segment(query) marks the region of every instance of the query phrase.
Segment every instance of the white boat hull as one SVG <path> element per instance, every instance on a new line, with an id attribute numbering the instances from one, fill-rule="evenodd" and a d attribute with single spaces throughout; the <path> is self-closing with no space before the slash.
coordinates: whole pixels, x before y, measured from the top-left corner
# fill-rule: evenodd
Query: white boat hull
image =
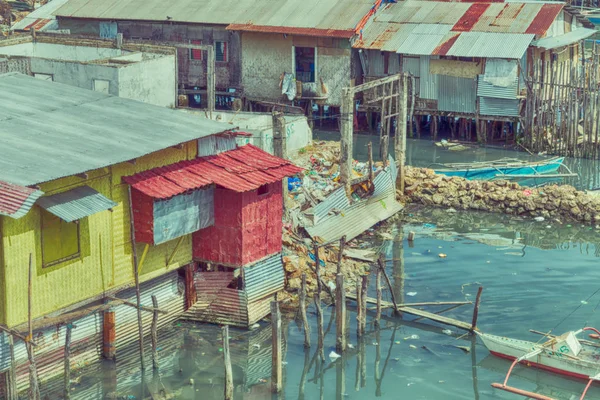
<path id="1" fill-rule="evenodd" d="M 507 359 L 512 360 L 538 349 L 543 349 L 541 353 L 520 363 L 563 375 L 587 380 L 597 375 L 600 371 L 600 349 L 592 346 L 583 346 L 582 350 L 577 357 L 568 354 L 568 349 L 550 347 L 546 348 L 542 347 L 542 343 L 537 343 L 487 334 L 478 333 L 484 344 L 493 355 Z"/>

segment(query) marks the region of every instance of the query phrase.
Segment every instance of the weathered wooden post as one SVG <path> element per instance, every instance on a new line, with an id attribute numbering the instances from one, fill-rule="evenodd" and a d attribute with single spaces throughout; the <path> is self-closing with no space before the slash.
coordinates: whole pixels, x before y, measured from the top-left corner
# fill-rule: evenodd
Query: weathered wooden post
<path id="1" fill-rule="evenodd" d="M 208 46 L 207 51 L 207 107 L 208 105 L 209 118 L 212 119 L 215 108 L 215 99 L 216 95 L 215 82 L 216 79 L 215 74 L 215 50 L 214 46 Z"/>
<path id="2" fill-rule="evenodd" d="M 152 295 L 151 297 L 154 309 L 152 322 L 151 329 L 152 356 L 153 368 L 157 369 L 159 368 L 157 336 L 158 320 L 158 301 L 155 295 Z"/>
<path id="3" fill-rule="evenodd" d="M 346 237 L 345 235 L 340 238 L 339 249 L 337 267 L 337 274 L 339 274 L 342 272 L 341 269 L 343 257 L 344 248 L 345 248 Z"/>
<path id="4" fill-rule="evenodd" d="M 473 316 L 472 320 L 471 331 L 473 331 L 477 329 L 477 322 L 480 303 L 483 287 L 479 287 L 475 302 Z"/>
<path id="5" fill-rule="evenodd" d="M 306 311 L 306 297 L 307 293 L 306 282 L 306 275 L 304 272 L 302 275 L 301 291 L 300 294 L 299 305 L 303 324 L 304 332 L 304 348 L 310 348 L 310 327 L 307 316 Z"/>
<path id="6" fill-rule="evenodd" d="M 278 304 L 276 301 L 271 301 L 271 308 L 272 332 L 272 363 L 271 386 L 272 393 L 279 393 L 282 389 L 282 377 L 283 373 L 282 362 L 282 337 L 281 316 Z"/>
<path id="7" fill-rule="evenodd" d="M 35 400 L 40 400 L 41 396 L 38 384 L 38 378 L 37 367 L 35 359 L 34 350 L 31 341 L 33 340 L 32 323 L 32 296 L 33 264 L 32 253 L 30 253 L 29 258 L 28 288 L 28 334 L 26 342 L 26 347 L 29 363 L 29 375 L 30 385 L 29 398 Z"/>
<path id="8" fill-rule="evenodd" d="M 378 329 L 380 327 L 381 311 L 382 294 L 381 285 L 381 272 L 380 268 L 376 268 L 376 294 L 377 296 L 375 325 Z"/>
<path id="9" fill-rule="evenodd" d="M 274 155 L 281 158 L 287 158 L 287 149 L 286 124 L 285 119 L 282 113 L 277 111 L 273 111 L 272 115 L 273 135 L 273 145 Z"/>
<path id="10" fill-rule="evenodd" d="M 336 276 L 336 300 L 335 304 L 336 310 L 336 350 L 341 353 L 346 350 L 346 300 L 343 274 L 339 273 Z"/>
<path id="11" fill-rule="evenodd" d="M 361 334 L 364 335 L 366 331 L 367 308 L 368 283 L 369 275 L 362 276 L 361 301 L 361 309 L 362 311 L 360 323 L 361 323 Z"/>
<path id="12" fill-rule="evenodd" d="M 325 360 L 324 355 L 324 333 L 323 320 L 323 316 L 320 297 L 315 293 L 314 300 L 317 314 L 318 332 L 318 348 L 319 356 L 322 362 Z"/>
<path id="13" fill-rule="evenodd" d="M 196 291 L 194 280 L 195 276 L 195 263 L 192 263 L 185 266 L 185 289 L 186 311 L 190 308 L 195 304 L 197 300 L 197 296 Z"/>
<path id="14" fill-rule="evenodd" d="M 319 247 L 318 243 L 315 241 L 313 243 L 313 248 L 315 260 L 315 269 L 317 284 L 317 290 L 316 294 L 320 297 L 322 289 L 321 279 L 320 274 L 320 264 L 319 251 Z"/>
<path id="15" fill-rule="evenodd" d="M 73 326 L 71 322 L 66 325 L 65 339 L 64 360 L 64 385 L 65 389 L 64 396 L 65 399 L 70 399 L 70 374 L 71 370 L 70 365 L 71 343 L 71 335 Z"/>
<path id="16" fill-rule="evenodd" d="M 396 185 L 402 194 L 404 194 L 405 184 L 405 161 L 407 133 L 408 92 L 408 77 L 406 73 L 403 73 L 401 79 L 401 85 L 398 81 L 400 93 L 399 92 L 400 100 L 400 106 L 398 112 L 398 117 L 397 130 L 395 138 L 395 158 L 399 168 Z"/>
<path id="17" fill-rule="evenodd" d="M 394 315 L 399 315 L 400 313 L 396 300 L 394 292 L 393 287 L 385 269 L 385 257 L 382 253 L 378 259 L 378 266 L 381 271 L 383 274 L 389 289 L 392 298 L 392 302 L 394 306 Z"/>
<path id="18" fill-rule="evenodd" d="M 346 393 L 345 383 L 346 379 L 345 367 L 346 361 L 346 357 L 343 353 L 341 358 L 337 360 L 336 365 L 336 399 L 342 399 L 345 397 Z"/>
<path id="19" fill-rule="evenodd" d="M 115 313 L 114 309 L 108 309 L 103 312 L 103 357 L 110 360 L 116 360 L 116 349 L 115 345 L 116 333 L 115 317 Z"/>
<path id="20" fill-rule="evenodd" d="M 358 279 L 356 282 L 356 292 L 357 314 L 357 337 L 359 340 L 362 336 L 362 322 L 361 324 L 363 311 L 362 306 L 362 285 L 361 283 Z"/>
<path id="21" fill-rule="evenodd" d="M 351 88 L 345 88 L 342 90 L 341 111 L 341 142 L 340 165 L 340 182 L 345 186 L 347 195 L 350 195 L 350 183 L 352 179 L 353 140 L 353 127 L 354 105 L 354 90 Z"/>
<path id="22" fill-rule="evenodd" d="M 230 357 L 229 336 L 229 326 L 225 325 L 222 329 L 223 352 L 225 373 L 225 377 L 224 400 L 233 400 L 233 382 L 231 361 Z"/>

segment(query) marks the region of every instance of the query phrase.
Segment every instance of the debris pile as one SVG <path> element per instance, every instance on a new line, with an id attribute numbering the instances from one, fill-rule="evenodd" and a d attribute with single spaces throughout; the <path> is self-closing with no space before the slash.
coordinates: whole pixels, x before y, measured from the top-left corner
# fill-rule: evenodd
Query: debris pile
<path id="1" fill-rule="evenodd" d="M 600 198 L 577 190 L 573 187 L 568 185 L 554 185 L 537 188 L 531 188 L 523 187 L 516 183 L 504 180 L 490 181 L 470 181 L 463 178 L 440 175 L 436 175 L 433 170 L 422 168 L 414 168 L 406 167 L 406 188 L 404 197 L 397 191 L 397 196 L 403 201 L 423 204 L 427 206 L 433 206 L 465 210 L 477 210 L 503 213 L 528 217 L 549 218 L 563 218 L 569 220 L 600 223 Z"/>

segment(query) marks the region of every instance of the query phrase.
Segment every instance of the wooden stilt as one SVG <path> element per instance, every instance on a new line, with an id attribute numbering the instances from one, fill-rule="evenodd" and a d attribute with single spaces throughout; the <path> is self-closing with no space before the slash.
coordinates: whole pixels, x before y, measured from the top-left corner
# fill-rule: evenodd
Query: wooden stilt
<path id="1" fill-rule="evenodd" d="M 343 353 L 342 356 L 336 363 L 336 399 L 344 399 L 346 395 L 345 380 L 346 380 L 345 363 L 345 357 Z"/>
<path id="2" fill-rule="evenodd" d="M 336 277 L 336 296 L 337 296 L 335 305 L 336 309 L 336 350 L 340 353 L 344 352 L 346 348 L 346 300 L 343 274 L 338 273 Z"/>
<path id="3" fill-rule="evenodd" d="M 366 327 L 367 305 L 368 283 L 369 276 L 367 275 L 362 276 L 361 301 L 361 305 L 362 311 L 360 323 L 361 323 L 361 334 L 364 335 L 366 331 Z"/>
<path id="4" fill-rule="evenodd" d="M 324 355 L 324 337 L 323 316 L 320 298 L 316 293 L 314 299 L 317 314 L 318 334 L 318 348 L 319 356 L 322 362 L 325 360 Z"/>
<path id="5" fill-rule="evenodd" d="M 272 300 L 271 305 L 272 336 L 272 363 L 271 386 L 272 393 L 280 393 L 283 385 L 282 377 L 283 371 L 282 365 L 283 361 L 282 356 L 282 336 L 281 317 L 278 302 Z"/>
<path id="6" fill-rule="evenodd" d="M 483 287 L 479 287 L 478 292 L 476 298 L 474 309 L 472 322 L 471 326 L 471 330 L 473 331 L 477 329 L 477 322 L 478 316 L 481 297 Z"/>
<path id="7" fill-rule="evenodd" d="M 103 312 L 103 357 L 110 360 L 116 360 L 116 349 L 115 345 L 116 333 L 115 316 L 115 312 L 112 308 Z"/>
<path id="8" fill-rule="evenodd" d="M 151 329 L 152 355 L 153 369 L 158 369 L 159 368 L 157 336 L 158 320 L 159 313 L 158 312 L 158 301 L 155 295 L 152 295 L 151 297 L 154 309 L 152 322 Z"/>
<path id="9" fill-rule="evenodd" d="M 70 365 L 71 343 L 71 337 L 73 325 L 70 323 L 66 325 L 65 345 L 64 354 L 64 388 L 65 386 L 64 397 L 66 400 L 70 399 L 70 374 L 71 370 Z"/>
<path id="10" fill-rule="evenodd" d="M 40 400 L 41 398 L 38 381 L 37 365 L 35 359 L 34 350 L 31 341 L 33 339 L 32 324 L 32 292 L 33 270 L 34 269 L 32 257 L 32 253 L 30 253 L 29 258 L 28 290 L 28 335 L 26 345 L 29 363 L 29 377 L 30 383 L 29 398 L 35 400 Z"/>
<path id="11" fill-rule="evenodd" d="M 306 282 L 306 274 L 303 273 L 302 276 L 301 290 L 300 294 L 299 305 L 303 324 L 304 332 L 304 348 L 310 348 L 310 325 L 307 318 L 306 309 L 306 297 L 307 293 Z"/>
<path id="12" fill-rule="evenodd" d="M 339 249 L 337 267 L 337 274 L 339 274 L 342 272 L 341 269 L 343 257 L 343 253 L 345 248 L 346 237 L 345 235 L 340 238 Z"/>
<path id="13" fill-rule="evenodd" d="M 186 310 L 193 306 L 197 302 L 197 297 L 196 290 L 194 282 L 195 268 L 195 263 L 192 263 L 185 266 L 185 292 L 186 306 Z"/>
<path id="14" fill-rule="evenodd" d="M 356 292 L 357 314 L 357 338 L 361 339 L 362 335 L 362 326 L 361 322 L 362 318 L 362 315 L 364 311 L 362 307 L 362 286 L 361 281 L 357 281 L 356 284 Z"/>
<path id="15" fill-rule="evenodd" d="M 375 322 L 376 327 L 379 328 L 380 324 L 381 314 L 381 303 L 382 299 L 381 280 L 381 272 L 380 268 L 377 268 L 376 273 L 376 286 L 377 302 L 377 306 Z"/>
<path id="16" fill-rule="evenodd" d="M 230 354 L 229 337 L 229 326 L 225 325 L 222 329 L 223 353 L 224 361 L 225 377 L 224 400 L 233 400 L 233 392 L 234 388 L 233 383 L 232 370 Z"/>
<path id="17" fill-rule="evenodd" d="M 394 306 L 394 314 L 399 314 L 398 307 L 395 296 L 393 288 L 390 280 L 385 269 L 385 259 L 384 255 L 380 255 L 380 256 L 378 260 L 378 266 L 381 271 L 383 274 L 388 286 L 392 298 L 392 302 Z"/>

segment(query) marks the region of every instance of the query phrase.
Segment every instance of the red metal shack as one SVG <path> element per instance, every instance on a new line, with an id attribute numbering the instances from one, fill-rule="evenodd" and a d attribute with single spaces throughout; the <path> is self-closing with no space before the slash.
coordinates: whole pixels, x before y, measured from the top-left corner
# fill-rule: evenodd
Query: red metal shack
<path id="1" fill-rule="evenodd" d="M 147 171 L 123 179 L 132 186 L 132 199 L 135 215 L 134 222 L 137 241 L 154 245 L 192 232 L 193 256 L 200 265 L 194 276 L 196 303 L 187 311 L 187 317 L 196 320 L 242 326 L 249 326 L 269 313 L 269 304 L 273 294 L 284 287 L 284 273 L 281 260 L 283 199 L 282 194 L 282 182 L 285 177 L 294 175 L 303 170 L 286 160 L 272 155 L 252 145 L 247 145 L 228 151 Z"/>

